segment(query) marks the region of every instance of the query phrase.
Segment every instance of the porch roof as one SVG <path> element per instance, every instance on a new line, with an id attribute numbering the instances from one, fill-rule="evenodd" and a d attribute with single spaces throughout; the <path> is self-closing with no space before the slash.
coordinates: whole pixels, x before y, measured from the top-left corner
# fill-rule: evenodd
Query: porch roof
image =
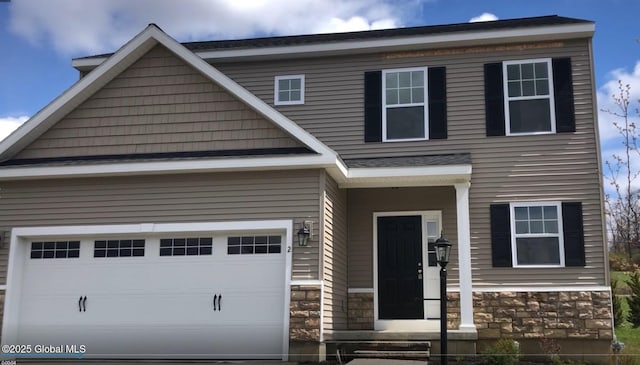
<path id="1" fill-rule="evenodd" d="M 344 163 L 350 168 L 358 168 L 393 167 L 406 167 L 427 166 L 450 165 L 456 165 L 471 164 L 471 157 L 470 153 L 457 153 L 455 154 L 423 155 L 419 156 L 408 156 L 386 157 L 371 158 L 351 159 L 343 159 Z"/>
<path id="2" fill-rule="evenodd" d="M 354 159 L 345 159 L 340 162 L 343 166 L 342 174 L 331 173 L 337 180 L 341 188 L 360 188 L 414 186 L 449 186 L 470 181 L 472 170 L 471 157 L 470 153 L 455 153 L 449 154 L 381 157 Z"/>

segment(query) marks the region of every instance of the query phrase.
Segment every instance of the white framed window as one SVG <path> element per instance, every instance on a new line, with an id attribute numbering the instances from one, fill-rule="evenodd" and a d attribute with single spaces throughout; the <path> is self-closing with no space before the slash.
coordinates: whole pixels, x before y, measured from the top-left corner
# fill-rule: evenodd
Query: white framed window
<path id="1" fill-rule="evenodd" d="M 564 267 L 564 252 L 562 212 L 560 202 L 541 202 L 531 203 L 519 202 L 510 204 L 512 256 L 514 267 Z"/>
<path id="2" fill-rule="evenodd" d="M 305 79 L 305 75 L 288 75 L 284 76 L 275 76 L 274 97 L 274 105 L 289 105 L 304 104 Z"/>
<path id="3" fill-rule="evenodd" d="M 47 259 L 70 258 L 79 258 L 80 246 L 80 241 L 48 241 L 44 242 L 32 242 L 31 244 L 30 259 Z"/>
<path id="4" fill-rule="evenodd" d="M 383 70 L 382 84 L 383 92 L 383 102 L 382 125 L 383 141 L 399 141 L 422 140 L 428 139 L 427 83 L 427 67 L 411 68 Z"/>
<path id="5" fill-rule="evenodd" d="M 282 252 L 282 237 L 279 235 L 243 235 L 241 236 L 231 236 L 227 237 L 227 254 L 230 255 L 279 254 Z"/>
<path id="6" fill-rule="evenodd" d="M 504 98 L 506 130 L 506 135 L 556 133 L 552 63 L 550 58 L 540 59 L 509 61 L 503 62 Z"/>
<path id="7" fill-rule="evenodd" d="M 160 247 L 159 256 L 189 256 L 208 255 L 212 255 L 213 251 L 213 239 L 210 237 L 192 237 L 188 238 L 164 238 L 160 239 Z"/>

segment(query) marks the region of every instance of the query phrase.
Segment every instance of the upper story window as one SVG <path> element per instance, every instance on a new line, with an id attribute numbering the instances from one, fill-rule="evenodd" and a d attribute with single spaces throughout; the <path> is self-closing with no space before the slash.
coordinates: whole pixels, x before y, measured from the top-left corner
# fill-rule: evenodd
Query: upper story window
<path id="1" fill-rule="evenodd" d="M 305 80 L 304 75 L 289 75 L 285 76 L 276 76 L 275 79 L 274 102 L 275 105 L 287 105 L 304 104 L 304 100 Z"/>
<path id="2" fill-rule="evenodd" d="M 572 67 L 571 58 L 546 58 L 542 59 L 516 60 L 484 64 L 486 131 L 487 136 L 521 135 L 572 132 L 576 130 L 575 110 L 573 92 Z"/>
<path id="3" fill-rule="evenodd" d="M 383 70 L 383 141 L 406 140 L 420 140 L 428 138 L 427 131 L 428 118 L 425 100 L 427 95 L 426 68 L 414 68 L 416 69 Z"/>
<path id="4" fill-rule="evenodd" d="M 553 89 L 551 73 L 551 59 L 546 59 L 526 61 L 511 61 L 503 63 L 503 73 L 507 75 L 504 79 L 504 85 L 506 92 L 505 104 L 506 126 L 507 134 L 516 134 L 546 132 L 551 133 L 555 132 L 555 115 L 553 99 Z"/>
<path id="5" fill-rule="evenodd" d="M 412 68 L 394 69 L 364 72 L 364 142 L 370 142 L 415 141 L 447 138 L 446 76 L 446 67 L 416 67 Z"/>

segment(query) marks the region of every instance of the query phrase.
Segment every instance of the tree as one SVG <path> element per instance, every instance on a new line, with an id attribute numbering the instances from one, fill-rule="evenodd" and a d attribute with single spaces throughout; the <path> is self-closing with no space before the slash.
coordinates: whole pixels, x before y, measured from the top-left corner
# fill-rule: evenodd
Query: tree
<path id="1" fill-rule="evenodd" d="M 626 316 L 622 307 L 622 303 L 623 297 L 619 296 L 618 281 L 614 279 L 611 280 L 612 302 L 614 318 L 614 323 L 615 327 L 621 326 L 626 320 Z"/>
<path id="2" fill-rule="evenodd" d="M 629 314 L 628 319 L 631 323 L 634 328 L 640 327 L 640 273 L 636 272 L 631 274 L 626 281 L 627 284 L 631 290 L 631 294 L 627 301 L 629 308 Z"/>
<path id="3" fill-rule="evenodd" d="M 632 119 L 632 110 L 637 114 L 639 114 L 637 109 L 632 108 L 630 93 L 630 85 L 618 81 L 619 93 L 612 96 L 616 110 L 602 110 L 618 118 L 611 123 L 617 129 L 622 141 L 623 149 L 622 153 L 614 153 L 611 160 L 606 161 L 607 170 L 605 174 L 605 178 L 613 188 L 613 192 L 606 195 L 605 203 L 607 212 L 608 225 L 611 230 L 611 234 L 614 250 L 625 251 L 629 259 L 632 259 L 633 248 L 639 246 L 640 230 L 639 216 L 640 210 L 640 204 L 638 191 L 633 191 L 633 185 L 640 176 L 640 171 L 634 169 L 632 162 L 640 157 L 640 151 L 638 147 L 639 131 Z"/>

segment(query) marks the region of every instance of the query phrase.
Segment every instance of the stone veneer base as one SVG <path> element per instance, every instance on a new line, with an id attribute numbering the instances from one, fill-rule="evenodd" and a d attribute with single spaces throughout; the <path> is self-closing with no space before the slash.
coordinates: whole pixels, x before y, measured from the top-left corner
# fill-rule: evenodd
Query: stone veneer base
<path id="1" fill-rule="evenodd" d="M 473 292 L 474 323 L 477 330 L 477 336 L 468 340 L 450 338 L 449 350 L 450 354 L 473 357 L 500 338 L 508 338 L 519 342 L 524 358 L 539 359 L 549 355 L 541 348 L 546 344 L 553 344 L 562 358 L 601 364 L 609 363 L 611 342 L 613 337 L 611 305 L 611 295 L 609 291 L 596 291 L 543 292 L 529 291 Z M 348 293 L 348 329 L 355 334 L 360 333 L 365 336 L 370 332 L 370 337 L 374 338 L 374 293 Z M 448 296 L 448 330 L 458 330 L 460 319 L 460 294 L 452 291 Z M 433 339 L 431 343 L 432 347 L 432 356 L 437 357 L 440 346 L 438 339 Z"/>

